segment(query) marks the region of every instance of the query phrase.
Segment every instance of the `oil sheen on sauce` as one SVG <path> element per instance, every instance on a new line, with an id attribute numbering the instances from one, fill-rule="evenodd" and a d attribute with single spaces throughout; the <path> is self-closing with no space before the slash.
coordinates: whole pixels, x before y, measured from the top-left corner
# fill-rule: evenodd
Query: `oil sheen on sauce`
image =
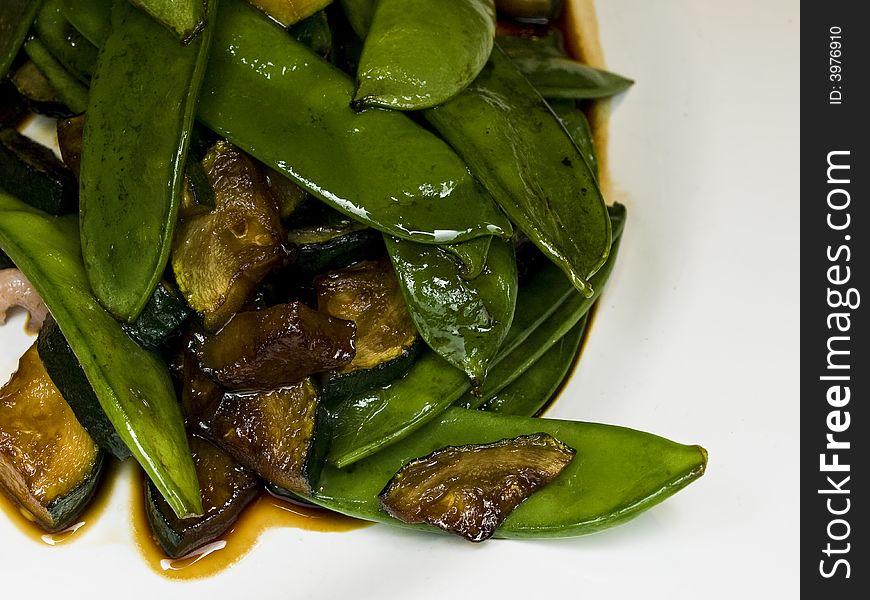
<path id="1" fill-rule="evenodd" d="M 152 536 L 145 509 L 144 476 L 138 469 L 133 478 L 132 501 L 132 524 L 137 544 L 143 557 L 150 568 L 165 578 L 187 580 L 208 577 L 220 572 L 231 566 L 247 555 L 256 544 L 261 533 L 271 528 L 291 528 L 322 532 L 343 532 L 366 527 L 371 523 L 338 514 L 324 509 L 293 503 L 276 497 L 264 491 L 246 507 L 234 525 L 217 540 L 182 558 L 172 559 L 167 557 Z"/>

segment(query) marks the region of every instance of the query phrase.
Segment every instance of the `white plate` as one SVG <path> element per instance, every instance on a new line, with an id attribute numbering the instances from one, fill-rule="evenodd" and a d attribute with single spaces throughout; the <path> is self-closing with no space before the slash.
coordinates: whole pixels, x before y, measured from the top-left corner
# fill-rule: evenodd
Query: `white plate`
<path id="1" fill-rule="evenodd" d="M 184 584 L 165 580 L 146 567 L 129 531 L 129 485 L 119 485 L 100 520 L 71 545 L 53 548 L 33 542 L 0 517 L 0 597 L 19 598 L 28 590 L 43 598 L 270 598 L 526 598 L 557 593 L 586 598 L 730 598 L 750 591 L 750 597 L 793 598 L 798 594 L 798 323 L 799 8 L 798 1 L 606 0 L 598 3 L 601 35 L 610 68 L 635 78 L 638 84 L 618 102 L 611 121 L 611 170 L 631 212 L 617 268 L 606 292 L 578 371 L 550 416 L 616 423 L 651 431 L 682 442 L 703 444 L 711 454 L 706 476 L 628 525 L 589 537 L 555 541 L 493 541 L 474 546 L 445 536 L 416 534 L 379 526 L 348 533 L 326 534 L 289 529 L 269 531 L 254 550 L 236 566 L 214 578 Z M 10 372 L 26 345 L 20 315 L 0 331 L 0 379 Z"/>

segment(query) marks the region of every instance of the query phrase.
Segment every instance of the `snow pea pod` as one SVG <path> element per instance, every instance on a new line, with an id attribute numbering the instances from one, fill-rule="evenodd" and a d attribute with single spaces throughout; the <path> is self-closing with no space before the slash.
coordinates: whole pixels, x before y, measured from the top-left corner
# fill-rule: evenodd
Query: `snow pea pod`
<path id="1" fill-rule="evenodd" d="M 498 392 L 481 407 L 482 410 L 502 414 L 532 417 L 550 402 L 553 395 L 559 388 L 575 361 L 589 320 L 587 315 L 517 379 Z"/>
<path id="2" fill-rule="evenodd" d="M 455 260 L 438 246 L 421 244 L 384 236 L 388 253 L 394 267 L 407 306 L 421 336 L 433 350 L 455 367 L 465 372 L 476 389 L 483 383 L 490 365 L 501 345 L 513 319 L 517 294 L 517 270 L 513 247 L 510 241 L 498 239 L 491 243 L 483 272 L 471 281 L 463 278 Z"/>
<path id="3" fill-rule="evenodd" d="M 572 139 L 581 151 L 592 171 L 597 177 L 599 173 L 599 167 L 590 125 L 586 116 L 582 109 L 576 106 L 575 102 L 571 100 L 553 100 L 548 102 L 553 112 L 557 115 Z"/>
<path id="4" fill-rule="evenodd" d="M 419 110 L 441 104 L 463 90 L 481 71 L 492 49 L 495 32 L 495 8 L 493 0 L 379 0 L 364 45 L 357 76 L 358 86 L 354 99 L 355 107 L 377 106 L 401 110 Z"/>
<path id="5" fill-rule="evenodd" d="M 373 454 L 379 450 L 406 437 L 440 414 L 467 392 L 470 386 L 467 377 L 433 352 L 426 352 L 403 378 L 387 386 L 353 397 L 334 408 L 333 439 L 328 458 L 330 463 L 342 468 Z M 518 363 L 526 353 L 534 352 L 534 347 L 522 344 L 540 328 L 547 328 L 551 332 L 563 326 L 562 317 L 553 318 L 562 305 L 583 300 L 587 311 L 593 300 L 584 299 L 556 266 L 549 263 L 519 290 L 513 323 L 494 361 L 490 377 L 495 381 L 506 375 L 499 370 L 500 362 L 516 353 Z M 617 204 L 613 209 L 614 232 L 618 239 L 624 223 L 625 208 Z M 596 274 L 593 282 L 599 290 L 610 272 L 610 266 Z M 584 314 L 583 307 L 573 304 L 573 311 L 568 313 L 568 318 L 576 317 L 571 326 Z M 611 255 L 609 265 L 616 259 Z M 475 399 L 474 404 L 479 405 L 480 401 Z M 545 341 L 550 337 L 542 336 Z"/>
<path id="6" fill-rule="evenodd" d="M 364 39 L 369 30 L 374 15 L 378 0 L 340 0 L 341 7 L 355 33 L 362 39 Z"/>
<path id="7" fill-rule="evenodd" d="M 132 4 L 138 7 L 149 15 L 177 37 L 183 43 L 189 43 L 199 31 L 204 27 L 207 16 L 213 14 L 212 7 L 207 7 L 209 0 L 128 0 Z"/>
<path id="8" fill-rule="evenodd" d="M 132 322 L 146 304 L 164 271 L 169 254 L 184 181 L 185 161 L 198 93 L 207 61 L 211 26 L 187 46 L 181 46 L 171 34 L 125 0 L 116 0 L 112 9 L 112 29 L 101 50 L 91 88 L 81 161 L 80 194 L 82 249 L 86 270 L 96 296 L 117 318 Z"/>
<path id="9" fill-rule="evenodd" d="M 582 154 L 546 103 L 496 44 L 489 61 L 479 77 L 459 96 L 423 114 L 464 159 L 516 225 L 553 261 L 560 266 L 578 290 L 586 296 L 594 294 L 589 279 L 607 259 L 611 241 L 610 219 L 595 177 Z"/>
<path id="10" fill-rule="evenodd" d="M 59 0 L 64 15 L 75 28 L 87 39 L 97 47 L 101 47 L 108 35 L 111 28 L 110 16 L 111 10 L 111 0 Z"/>
<path id="11" fill-rule="evenodd" d="M 310 498 L 314 503 L 350 516 L 428 531 L 442 531 L 427 525 L 407 525 L 393 519 L 380 509 L 378 495 L 395 473 L 408 462 L 449 445 L 480 444 L 541 432 L 547 433 L 576 450 L 576 457 L 555 480 L 535 493 L 509 515 L 496 531 L 495 537 L 510 538 L 568 537 L 592 533 L 623 523 L 664 500 L 703 475 L 707 462 L 707 452 L 701 447 L 680 444 L 655 435 L 621 427 L 601 424 L 509 416 L 480 411 L 451 408 L 416 434 L 344 470 L 327 465 L 322 472 L 315 494 Z"/>
<path id="12" fill-rule="evenodd" d="M 34 38 L 25 43 L 25 51 L 32 61 L 51 84 L 59 99 L 74 113 L 81 113 L 86 109 L 88 101 L 88 89 L 55 58 L 38 38 Z"/>
<path id="13" fill-rule="evenodd" d="M 375 228 L 398 237 L 426 243 L 451 243 L 485 235 L 509 236 L 511 224 L 457 156 L 445 143 L 398 112 L 374 110 L 358 114 L 349 107 L 354 84 L 345 74 L 319 57 L 253 8 L 239 0 L 222 1 L 199 109 L 199 119 L 230 141 L 340 211 Z"/>
<path id="14" fill-rule="evenodd" d="M 40 7 L 40 2 L 36 0 L 3 0 L 0 10 L 0 80 L 4 79 L 9 69 L 25 39 L 28 31 Z"/>
<path id="15" fill-rule="evenodd" d="M 474 279 L 483 272 L 492 240 L 492 236 L 483 236 L 468 241 L 455 244 L 447 244 L 439 246 L 444 250 L 459 260 L 460 275 L 464 278 L 469 279 Z"/>
<path id="16" fill-rule="evenodd" d="M 188 446 L 181 414 L 167 367 L 158 356 L 143 349 L 123 332 L 121 326 L 98 302 L 91 293 L 81 259 L 79 233 L 75 216 L 51 217 L 0 191 L 0 246 L 13 260 L 40 294 L 82 366 L 102 408 L 123 441 L 177 514 L 181 516 L 201 513 L 201 502 L 196 474 Z"/>
<path id="17" fill-rule="evenodd" d="M 69 71 L 85 83 L 90 79 L 97 60 L 97 48 L 72 26 L 62 12 L 60 0 L 45 0 L 35 20 L 34 28 L 43 43 L 57 60 Z"/>
<path id="18" fill-rule="evenodd" d="M 571 59 L 562 50 L 561 37 L 558 32 L 552 32 L 540 38 L 534 38 L 510 36 L 499 36 L 496 41 L 544 98 L 591 99 L 605 98 L 618 94 L 633 85 L 633 81 L 620 75 L 586 65 Z"/>

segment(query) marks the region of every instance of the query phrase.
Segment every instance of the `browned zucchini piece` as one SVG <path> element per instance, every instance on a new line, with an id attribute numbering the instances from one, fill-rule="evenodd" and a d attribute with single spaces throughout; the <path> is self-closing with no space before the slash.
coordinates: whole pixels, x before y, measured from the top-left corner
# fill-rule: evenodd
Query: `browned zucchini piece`
<path id="1" fill-rule="evenodd" d="M 326 413 L 320 406 L 316 388 L 309 378 L 298 383 L 275 390 L 255 392 L 228 392 L 200 413 L 194 427 L 229 453 L 241 464 L 255 471 L 267 482 L 296 494 L 309 495 L 322 466 L 327 438 L 328 421 Z"/>
<path id="2" fill-rule="evenodd" d="M 72 173 L 55 156 L 51 150 L 12 129 L 7 129 L 0 132 L 0 179 L 3 189 L 34 207 L 55 215 L 71 212 L 77 210 L 78 185 Z"/>
<path id="3" fill-rule="evenodd" d="M 199 350 L 199 357 L 204 371 L 223 386 L 230 389 L 271 389 L 298 382 L 310 375 L 344 366 L 354 358 L 354 324 L 350 321 L 334 318 L 314 310 L 297 301 L 257 311 L 239 313 L 216 335 L 206 338 Z"/>
<path id="4" fill-rule="evenodd" d="M 331 396 L 347 396 L 387 384 L 403 375 L 411 365 L 417 349 L 418 332 L 409 313 L 391 263 L 388 258 L 375 261 L 364 261 L 350 267 L 319 276 L 315 280 L 319 311 L 331 316 L 352 321 L 356 324 L 356 354 L 350 363 L 329 373 L 324 382 L 325 394 Z"/>
<path id="5" fill-rule="evenodd" d="M 294 213 L 305 200 L 307 196 L 306 192 L 287 177 L 280 173 L 264 165 L 260 165 L 264 172 L 267 188 L 271 193 L 277 205 L 281 219 L 287 219 Z"/>
<path id="6" fill-rule="evenodd" d="M 256 164 L 247 156 L 229 143 L 220 141 L 211 148 L 201 163 L 215 194 L 215 209 L 204 214 L 195 214 L 180 220 L 173 245 L 171 262 L 178 286 L 192 308 L 203 313 L 204 325 L 210 331 L 217 331 L 242 307 L 254 289 L 270 270 L 281 263 L 286 255 L 283 244 L 284 235 L 275 203 Z"/>
<path id="7" fill-rule="evenodd" d="M 4 492 L 46 530 L 57 531 L 68 527 L 80 513 L 92 496 L 98 482 L 104 458 L 94 442 L 76 419 L 72 411 L 45 371 L 34 344 L 20 359 L 18 369 L 11 379 L 0 391 L 0 491 Z"/>
<path id="8" fill-rule="evenodd" d="M 310 16 L 330 4 L 333 0 L 249 0 L 250 3 L 258 8 L 283 26 L 288 27 Z"/>
<path id="9" fill-rule="evenodd" d="M 63 104 L 54 88 L 39 68 L 32 61 L 28 61 L 17 69 L 12 79 L 15 88 L 27 101 L 31 109 L 35 112 L 53 117 L 66 117 L 70 115 L 70 110 Z"/>
<path id="10" fill-rule="evenodd" d="M 203 515 L 189 518 L 178 518 L 151 481 L 146 478 L 145 488 L 147 517 L 155 537 L 168 556 L 175 558 L 182 556 L 218 538 L 234 523 L 245 506 L 257 496 L 259 490 L 258 481 L 254 473 L 239 464 L 226 452 L 198 436 L 189 436 L 188 440 L 202 494 Z"/>
<path id="11" fill-rule="evenodd" d="M 476 543 L 490 538 L 499 525 L 514 509 L 534 492 L 554 479 L 573 459 L 576 451 L 546 433 L 538 433 L 481 445 L 448 446 L 407 464 L 393 477 L 379 496 L 383 508 L 388 514 L 406 523 L 427 523 Z"/>
<path id="12" fill-rule="evenodd" d="M 57 131 L 58 143 L 63 161 L 78 180 L 79 176 L 83 134 L 83 130 L 85 119 L 85 114 L 64 119 L 57 120 Z"/>

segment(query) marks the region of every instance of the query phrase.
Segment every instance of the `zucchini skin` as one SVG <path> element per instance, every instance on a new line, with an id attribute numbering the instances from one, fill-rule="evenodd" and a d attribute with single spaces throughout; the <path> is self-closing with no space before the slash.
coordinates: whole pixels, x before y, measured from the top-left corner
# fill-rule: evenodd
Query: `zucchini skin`
<path id="1" fill-rule="evenodd" d="M 160 282 L 143 310 L 133 323 L 121 325 L 127 334 L 145 348 L 151 350 L 158 350 L 172 334 L 176 332 L 192 313 L 182 297 L 165 283 Z"/>
<path id="2" fill-rule="evenodd" d="M 323 401 L 329 407 L 336 406 L 349 398 L 369 391 L 376 388 L 386 386 L 402 378 L 409 371 L 425 349 L 425 345 L 419 338 L 399 356 L 368 369 L 359 369 L 345 373 L 331 371 L 322 375 Z"/>
<path id="3" fill-rule="evenodd" d="M 380 256 L 385 253 L 383 237 L 376 229 L 366 228 L 346 233 L 320 243 L 297 244 L 297 256 L 295 261 L 288 269 L 288 275 L 292 277 L 307 278 L 323 272 L 343 268 L 361 260 L 366 260 Z"/>
<path id="4" fill-rule="evenodd" d="M 54 532 L 63 530 L 72 525 L 85 509 L 96 492 L 102 479 L 105 464 L 105 454 L 100 452 L 93 469 L 82 482 L 67 494 L 56 499 L 45 507 L 48 511 L 52 518 L 52 526 L 48 530 Z"/>
<path id="5" fill-rule="evenodd" d="M 3 188 L 9 193 L 23 199 L 33 207 L 55 215 L 75 212 L 78 207 L 78 185 L 72 172 L 56 158 L 52 151 L 12 129 L 8 129 L 0 132 L 0 180 Z"/>
<path id="6" fill-rule="evenodd" d="M 56 322 L 50 315 L 44 323 L 37 340 L 37 351 L 52 381 L 64 397 L 80 423 L 100 447 L 122 461 L 131 456 L 130 451 L 115 430 L 102 408 L 80 364 Z"/>

